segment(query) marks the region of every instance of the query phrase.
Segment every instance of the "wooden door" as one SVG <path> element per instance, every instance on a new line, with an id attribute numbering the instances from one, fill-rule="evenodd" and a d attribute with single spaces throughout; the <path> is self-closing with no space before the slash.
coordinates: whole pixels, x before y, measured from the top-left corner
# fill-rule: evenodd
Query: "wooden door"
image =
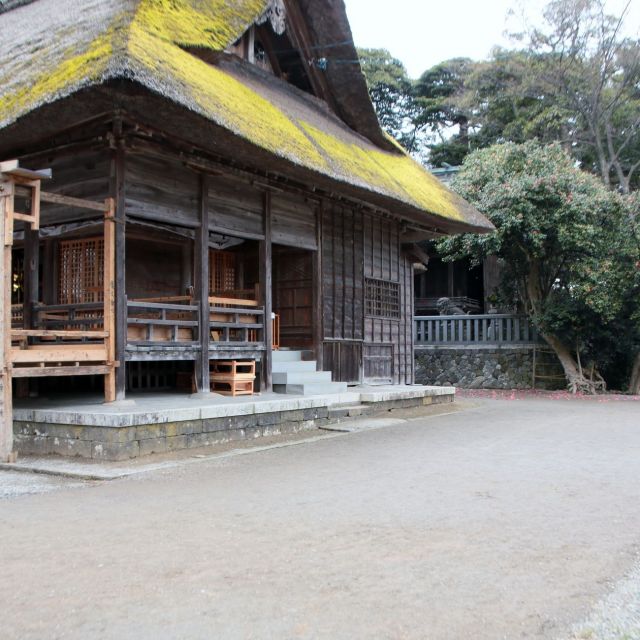
<path id="1" fill-rule="evenodd" d="M 275 313 L 279 314 L 280 320 L 280 343 L 281 347 L 311 349 L 313 346 L 313 301 L 312 278 L 312 252 L 308 251 L 281 247 L 274 247 L 273 297 Z"/>

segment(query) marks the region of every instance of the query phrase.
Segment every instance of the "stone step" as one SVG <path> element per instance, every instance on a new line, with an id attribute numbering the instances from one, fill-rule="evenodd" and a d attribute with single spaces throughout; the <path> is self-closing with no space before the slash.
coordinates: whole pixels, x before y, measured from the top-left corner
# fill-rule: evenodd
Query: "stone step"
<path id="1" fill-rule="evenodd" d="M 317 383 L 312 383 L 293 384 L 279 385 L 273 384 L 273 391 L 279 393 L 305 395 L 319 395 L 343 393 L 347 392 L 347 384 L 342 382 L 321 382 Z"/>
<path id="2" fill-rule="evenodd" d="M 311 360 L 307 361 L 299 360 L 291 361 L 276 361 L 272 362 L 272 373 L 282 373 L 305 372 L 316 372 L 316 362 Z"/>
<path id="3" fill-rule="evenodd" d="M 285 350 L 281 349 L 272 351 L 272 362 L 283 362 L 298 361 L 302 360 L 302 351 L 296 350 Z"/>
<path id="4" fill-rule="evenodd" d="M 272 384 L 294 384 L 319 382 L 331 382 L 332 376 L 331 372 L 325 371 L 309 371 L 279 372 L 272 372 Z"/>
<path id="5" fill-rule="evenodd" d="M 329 418 L 333 419 L 337 419 L 367 415 L 374 413 L 374 407 L 370 405 L 364 405 L 357 403 L 349 403 L 349 404 L 329 406 Z"/>

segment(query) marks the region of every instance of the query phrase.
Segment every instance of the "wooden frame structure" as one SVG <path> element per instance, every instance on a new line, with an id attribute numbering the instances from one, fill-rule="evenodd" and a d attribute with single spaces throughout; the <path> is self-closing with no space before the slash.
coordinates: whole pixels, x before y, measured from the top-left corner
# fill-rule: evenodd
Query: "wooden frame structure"
<path id="1" fill-rule="evenodd" d="M 0 262 L 2 290 L 2 321 L 0 329 L 0 373 L 2 381 L 2 419 L 0 423 L 0 460 L 13 460 L 12 378 L 29 378 L 49 376 L 74 376 L 103 375 L 105 402 L 113 402 L 116 398 L 115 370 L 120 365 L 115 356 L 115 206 L 112 198 L 108 198 L 102 203 L 41 191 L 41 180 L 50 178 L 50 173 L 32 171 L 21 168 L 17 160 L 0 162 L 0 228 L 2 239 L 0 246 Z M 12 328 L 12 314 L 16 312 L 11 303 L 12 277 L 12 252 L 15 221 L 25 222 L 25 235 L 35 232 L 36 240 L 40 226 L 40 202 L 47 202 L 100 212 L 104 214 L 104 285 L 102 311 L 103 325 L 101 330 L 78 330 L 70 326 L 52 329 Z M 16 196 L 30 201 L 30 212 L 16 212 Z M 64 324 L 64 318 L 57 317 Z"/>

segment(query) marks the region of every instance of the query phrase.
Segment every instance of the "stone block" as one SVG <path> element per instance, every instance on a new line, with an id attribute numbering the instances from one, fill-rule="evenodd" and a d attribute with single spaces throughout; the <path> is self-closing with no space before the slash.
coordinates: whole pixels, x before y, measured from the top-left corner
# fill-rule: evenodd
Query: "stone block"
<path id="1" fill-rule="evenodd" d="M 92 442 L 92 458 L 99 460 L 118 461 L 131 459 L 139 456 L 139 441 L 132 441 L 134 442 L 120 443 L 98 442 Z"/>
<path id="2" fill-rule="evenodd" d="M 96 441 L 115 443 L 122 443 L 131 442 L 136 439 L 136 427 L 83 427 L 82 439 Z"/>
<path id="3" fill-rule="evenodd" d="M 139 441 L 139 455 L 142 456 L 158 453 L 165 453 L 168 449 L 167 443 L 170 438 L 163 437 L 158 438 L 150 438 Z"/>
<path id="4" fill-rule="evenodd" d="M 188 448 L 188 438 L 189 436 L 185 434 L 172 437 L 168 437 L 166 440 L 167 450 L 172 451 L 182 450 Z"/>
<path id="5" fill-rule="evenodd" d="M 20 454 L 37 455 L 46 455 L 50 454 L 50 439 L 46 436 L 14 435 L 14 447 Z"/>
<path id="6" fill-rule="evenodd" d="M 270 426 L 275 425 L 281 422 L 282 418 L 282 414 L 279 412 L 273 412 L 271 413 L 257 414 L 257 426 Z"/>
<path id="7" fill-rule="evenodd" d="M 253 414 L 246 415 L 231 416 L 230 421 L 229 429 L 234 430 L 255 427 L 258 423 L 258 419 L 257 415 Z"/>
<path id="8" fill-rule="evenodd" d="M 289 422 L 297 422 L 301 421 L 305 419 L 305 412 L 302 408 L 297 410 L 289 411 L 282 411 L 282 420 Z"/>
<path id="9" fill-rule="evenodd" d="M 203 429 L 203 420 L 191 420 L 177 423 L 176 433 L 175 434 L 176 436 L 189 435 L 197 433 L 201 433 Z"/>
<path id="10" fill-rule="evenodd" d="M 69 438 L 49 437 L 49 452 L 52 454 L 60 455 L 68 457 L 79 457 L 91 459 L 92 455 L 92 442 L 87 440 L 82 440 L 74 438 Z"/>
<path id="11" fill-rule="evenodd" d="M 214 418 L 209 418 L 202 421 L 202 433 L 209 433 L 227 430 L 231 428 L 231 418 L 227 417 L 216 417 Z"/>
<path id="12" fill-rule="evenodd" d="M 263 436 L 264 431 L 262 427 L 252 427 L 244 430 L 245 437 L 248 439 L 252 439 L 259 438 Z"/>
<path id="13" fill-rule="evenodd" d="M 303 412 L 303 420 L 306 421 L 311 420 L 315 420 L 321 418 L 327 418 L 329 415 L 329 411 L 328 407 L 324 406 L 325 407 L 320 407 L 305 409 Z"/>
<path id="14" fill-rule="evenodd" d="M 167 423 L 162 423 L 158 424 L 146 424 L 135 427 L 135 440 L 140 441 L 146 439 L 154 439 L 166 437 L 167 433 Z"/>

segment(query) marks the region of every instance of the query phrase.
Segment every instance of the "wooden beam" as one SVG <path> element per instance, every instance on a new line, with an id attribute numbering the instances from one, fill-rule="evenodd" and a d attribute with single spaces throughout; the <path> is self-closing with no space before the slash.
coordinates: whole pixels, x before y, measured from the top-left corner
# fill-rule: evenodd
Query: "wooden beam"
<path id="1" fill-rule="evenodd" d="M 208 245 L 209 233 L 209 218 L 208 201 L 209 179 L 206 174 L 201 174 L 199 180 L 199 220 L 200 224 L 197 230 L 194 245 L 195 296 L 199 304 L 199 333 L 198 337 L 201 349 L 195 364 L 195 370 L 196 388 L 199 393 L 210 393 L 210 375 L 209 356 L 210 334 L 209 269 L 209 249 Z"/>
<path id="2" fill-rule="evenodd" d="M 270 390 L 272 385 L 271 379 L 273 338 L 272 325 L 272 230 L 271 207 L 271 193 L 267 191 L 263 197 L 263 217 L 264 239 L 259 244 L 259 263 L 261 299 L 265 314 L 264 329 L 265 353 L 263 361 L 261 387 L 265 390 Z"/>
<path id="3" fill-rule="evenodd" d="M 12 369 L 12 378 L 49 377 L 83 376 L 98 375 L 107 375 L 112 371 L 112 367 L 108 365 L 80 365 L 76 366 L 30 367 L 20 367 Z"/>
<path id="4" fill-rule="evenodd" d="M 100 212 L 104 212 L 104 202 L 99 202 L 62 195 L 43 191 L 40 194 L 40 201 L 55 204 L 59 204 L 72 207 L 92 210 Z"/>
<path id="5" fill-rule="evenodd" d="M 12 329 L 11 334 L 13 339 L 25 337 L 38 337 L 65 338 L 75 340 L 86 338 L 99 340 L 108 337 L 108 331 L 86 331 L 37 329 Z"/>
<path id="6" fill-rule="evenodd" d="M 0 322 L 0 382 L 2 386 L 0 397 L 0 462 L 13 461 L 13 418 L 12 395 L 11 363 L 10 359 L 11 351 L 11 288 L 12 272 L 11 257 L 12 233 L 8 245 L 7 240 L 6 227 L 10 219 L 9 207 L 13 197 L 12 185 L 5 181 L 0 181 L 0 301 L 2 302 Z"/>

